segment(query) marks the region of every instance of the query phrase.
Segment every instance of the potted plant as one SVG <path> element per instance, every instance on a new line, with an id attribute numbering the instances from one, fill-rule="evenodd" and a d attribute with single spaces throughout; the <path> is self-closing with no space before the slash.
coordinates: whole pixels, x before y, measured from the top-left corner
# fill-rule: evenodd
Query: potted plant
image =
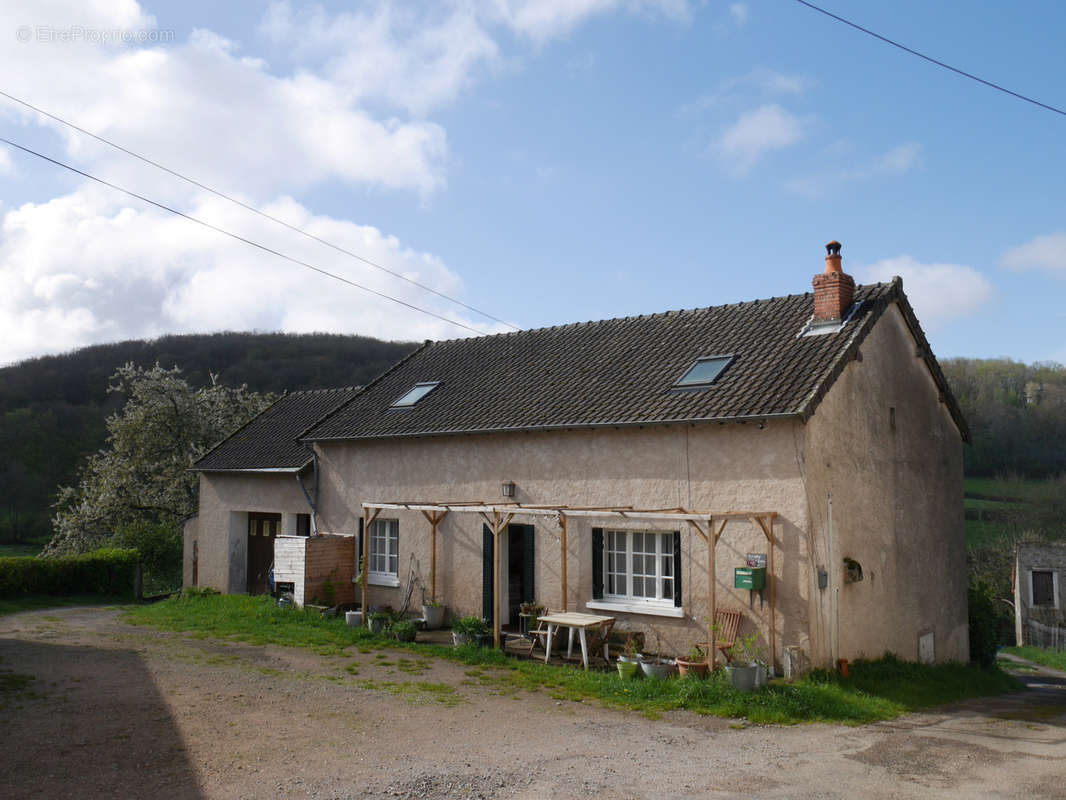
<path id="1" fill-rule="evenodd" d="M 389 627 L 392 620 L 392 616 L 390 612 L 382 610 L 375 610 L 370 613 L 369 618 L 369 625 L 371 633 L 379 634 L 385 632 Z"/>
<path id="2" fill-rule="evenodd" d="M 690 649 L 686 657 L 677 659 L 677 665 L 682 678 L 691 672 L 693 676 L 701 679 L 706 677 L 709 670 L 709 666 L 706 653 L 700 644 L 694 644 Z"/>
<path id="3" fill-rule="evenodd" d="M 616 666 L 620 677 L 624 680 L 629 680 L 637 677 L 640 663 L 641 656 L 636 651 L 635 637 L 627 636 L 624 643 L 622 653 L 617 657 Z"/>
<path id="4" fill-rule="evenodd" d="M 733 687 L 742 692 L 750 692 L 758 686 L 759 663 L 763 655 L 763 648 L 757 644 L 759 633 L 753 633 L 747 636 L 738 637 L 736 642 L 730 649 L 730 655 L 733 663 L 730 671 Z"/>
<path id="5" fill-rule="evenodd" d="M 422 603 L 422 615 L 425 622 L 425 626 L 427 630 L 434 630 L 442 627 L 446 611 L 446 607 L 443 603 L 433 600 Z"/>
<path id="6" fill-rule="evenodd" d="M 413 621 L 405 619 L 394 622 L 391 626 L 390 632 L 393 637 L 402 642 L 411 642 L 415 641 L 417 630 L 417 624 Z"/>
<path id="7" fill-rule="evenodd" d="M 534 601 L 529 601 L 520 603 L 519 615 L 524 624 L 524 632 L 536 630 L 539 620 L 539 616 L 545 612 L 545 606 Z"/>
<path id="8" fill-rule="evenodd" d="M 453 621 L 452 626 L 453 643 L 457 646 L 475 643 L 487 632 L 487 625 L 480 617 L 472 615 L 458 618 Z"/>
<path id="9" fill-rule="evenodd" d="M 672 676 L 676 668 L 676 663 L 673 659 L 665 658 L 662 654 L 661 632 L 658 629 L 652 628 L 656 638 L 656 648 L 657 652 L 653 660 L 645 657 L 639 662 L 641 669 L 646 677 L 660 679 L 665 679 Z"/>

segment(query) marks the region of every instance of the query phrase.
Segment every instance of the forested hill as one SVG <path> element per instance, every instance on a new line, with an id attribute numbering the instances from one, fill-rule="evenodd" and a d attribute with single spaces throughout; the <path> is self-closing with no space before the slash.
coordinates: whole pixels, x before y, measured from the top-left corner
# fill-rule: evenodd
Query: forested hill
<path id="1" fill-rule="evenodd" d="M 1008 359 L 943 359 L 940 364 L 971 428 L 973 443 L 964 449 L 966 475 L 974 477 L 992 477 L 1010 475 L 1023 478 L 1048 478 L 1066 474 L 1066 367 L 1052 363 L 1025 364 Z"/>
<path id="2" fill-rule="evenodd" d="M 58 485 L 74 483 L 82 457 L 105 445 L 104 418 L 121 405 L 123 399 L 108 393 L 109 378 L 120 365 L 130 362 L 143 366 L 179 367 L 192 386 L 206 385 L 214 374 L 225 385 L 247 384 L 252 391 L 269 392 L 365 384 L 414 349 L 414 343 L 387 342 L 367 337 L 324 334 L 231 333 L 167 336 L 158 339 L 92 346 L 61 355 L 37 358 L 0 368 L 0 542 L 48 535 L 51 504 Z"/>

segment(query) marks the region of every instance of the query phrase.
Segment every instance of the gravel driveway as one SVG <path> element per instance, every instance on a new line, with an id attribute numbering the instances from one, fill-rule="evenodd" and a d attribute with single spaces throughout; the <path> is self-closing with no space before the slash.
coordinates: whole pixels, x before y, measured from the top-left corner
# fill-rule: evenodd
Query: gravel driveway
<path id="1" fill-rule="evenodd" d="M 1060 676 L 1032 674 L 1026 679 L 1038 688 L 1023 695 L 978 701 L 862 727 L 819 725 L 767 728 L 676 711 L 660 719 L 512 690 L 465 666 L 386 651 L 327 658 L 304 650 L 217 642 L 129 626 L 114 609 L 78 608 L 24 613 L 0 618 L 0 710 L 5 740 L 0 759 L 0 797 L 25 798 L 538 798 L 594 796 L 607 798 L 774 797 L 874 798 L 987 797 L 1066 798 L 1066 686 Z"/>

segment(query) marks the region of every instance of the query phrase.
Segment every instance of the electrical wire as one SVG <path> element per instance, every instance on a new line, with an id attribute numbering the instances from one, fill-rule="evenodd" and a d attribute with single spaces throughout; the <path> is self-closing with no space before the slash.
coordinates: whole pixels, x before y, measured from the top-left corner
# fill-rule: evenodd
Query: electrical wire
<path id="1" fill-rule="evenodd" d="M 451 296 L 430 287 L 356 253 L 276 217 L 140 154 L 4 91 L 0 89 L 0 95 L 31 110 L 94 139 L 102 143 L 199 188 L 299 234 L 399 279 L 478 314 L 518 331 L 519 327 Z"/>
<path id="2" fill-rule="evenodd" d="M 964 77 L 1011 96 L 1015 98 L 1066 117 L 1066 111 L 1024 95 L 933 58 L 844 18 L 805 0 L 795 0 L 800 4 L 903 51 Z"/>
<path id="3" fill-rule="evenodd" d="M 105 186 L 209 229 L 310 270 L 334 279 L 374 295 L 479 335 L 487 335 L 483 331 L 360 284 L 342 276 L 296 258 L 227 230 L 201 219 L 151 199 L 10 140 L 0 135 L 0 142 L 34 156 Z"/>

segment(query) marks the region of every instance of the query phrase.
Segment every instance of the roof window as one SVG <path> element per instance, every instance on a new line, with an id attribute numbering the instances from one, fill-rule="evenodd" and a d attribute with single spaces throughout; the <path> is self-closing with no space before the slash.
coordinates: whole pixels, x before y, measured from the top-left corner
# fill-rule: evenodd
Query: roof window
<path id="1" fill-rule="evenodd" d="M 420 382 L 391 404 L 393 408 L 409 407 L 413 406 L 437 387 L 440 382 Z"/>
<path id="2" fill-rule="evenodd" d="M 703 388 L 712 385 L 725 368 L 730 364 L 734 357 L 731 355 L 701 357 L 693 363 L 680 379 L 675 382 L 674 387 L 679 388 Z"/>

